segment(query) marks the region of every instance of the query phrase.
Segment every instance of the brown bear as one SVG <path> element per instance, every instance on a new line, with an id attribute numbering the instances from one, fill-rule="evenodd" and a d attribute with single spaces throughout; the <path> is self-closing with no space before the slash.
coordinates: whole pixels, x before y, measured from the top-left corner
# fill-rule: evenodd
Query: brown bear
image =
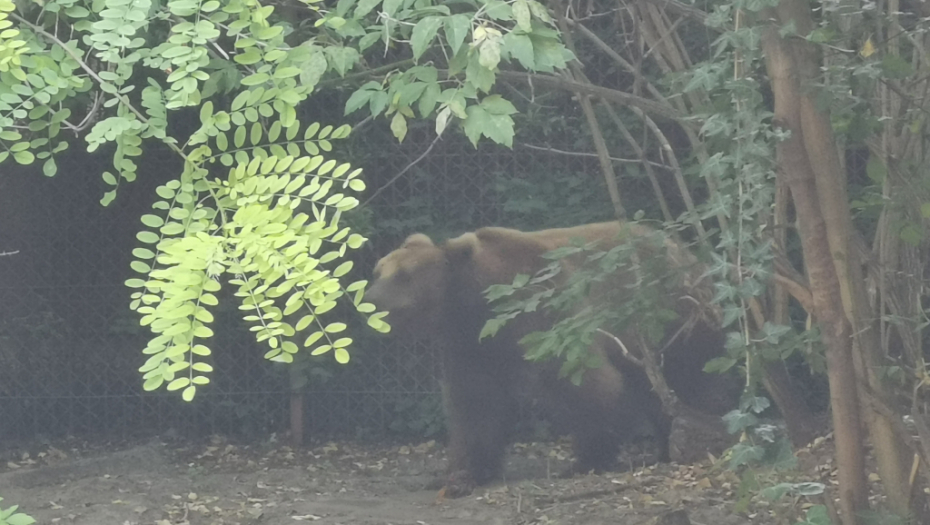
<path id="1" fill-rule="evenodd" d="M 555 319 L 549 314 L 539 312 L 519 316 L 493 336 L 478 340 L 483 326 L 493 315 L 483 292 L 491 285 L 512 283 L 517 274 L 534 274 L 551 262 L 540 256 L 578 240 L 606 250 L 633 236 L 644 236 L 656 230 L 634 223 L 611 222 L 530 232 L 494 227 L 483 228 L 436 245 L 424 234 L 415 234 L 377 263 L 366 299 L 390 314 L 386 317 L 394 332 L 408 337 L 427 338 L 441 353 L 443 398 L 449 438 L 449 476 L 445 489 L 446 496 L 459 496 L 501 475 L 504 454 L 516 416 L 519 394 L 529 388 L 572 435 L 576 471 L 608 469 L 616 459 L 619 444 L 638 420 L 647 419 L 655 428 L 661 459 L 667 458 L 670 421 L 643 370 L 622 354 L 640 351 L 632 336 L 621 349 L 618 339 L 596 334 L 588 350 L 601 364 L 586 371 L 579 387 L 559 375 L 558 359 L 541 362 L 527 361 L 519 341 L 527 333 L 549 329 Z M 724 348 L 720 331 L 710 322 L 692 330 L 673 344 L 687 351 L 667 348 L 663 355 L 667 381 L 685 402 L 711 404 L 720 396 L 702 376 L 703 363 Z M 696 263 L 690 252 L 668 240 L 666 256 L 676 268 Z M 688 269 L 679 289 L 685 297 L 700 274 Z M 631 272 L 620 270 L 616 285 L 631 282 Z M 690 315 L 687 310 L 701 301 L 683 300 L 682 319 Z M 571 272 L 578 260 L 562 259 L 563 273 Z M 704 411 L 723 412 L 728 406 L 704 407 Z"/>

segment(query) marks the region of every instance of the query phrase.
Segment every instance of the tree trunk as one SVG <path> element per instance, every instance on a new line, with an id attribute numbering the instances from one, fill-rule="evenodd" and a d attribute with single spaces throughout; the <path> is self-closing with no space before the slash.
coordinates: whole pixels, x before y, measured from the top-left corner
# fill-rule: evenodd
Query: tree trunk
<path id="1" fill-rule="evenodd" d="M 853 229 L 845 181 L 845 174 L 840 162 L 832 127 L 828 115 L 818 109 L 812 93 L 806 88 L 799 92 L 800 122 L 804 147 L 815 177 L 818 198 L 817 203 L 825 222 L 828 243 L 839 284 L 839 290 L 845 315 L 851 325 L 856 350 L 853 354 L 859 377 L 863 378 L 874 395 L 887 402 L 890 397 L 888 389 L 877 373 L 883 361 L 879 333 L 868 297 L 860 260 L 856 252 L 850 248 L 850 240 L 856 233 Z M 862 415 L 868 426 L 880 475 L 893 512 L 902 517 L 910 514 L 909 452 L 907 446 L 894 434 L 892 422 L 867 403 L 862 403 Z M 799 77 L 799 85 L 808 88 L 819 78 L 819 63 L 816 47 L 803 39 L 797 38 L 783 43 L 791 54 Z M 793 22 L 800 35 L 807 35 L 814 29 L 809 4 L 795 0 L 783 0 L 776 9 L 782 24 Z"/>
<path id="2" fill-rule="evenodd" d="M 817 179 L 806 148 L 802 122 L 801 91 L 796 60 L 788 43 L 779 36 L 777 27 L 769 26 L 764 29 L 762 42 L 775 100 L 775 121 L 789 132 L 791 136 L 777 145 L 779 176 L 784 178 L 792 194 L 799 223 L 799 231 L 812 294 L 814 314 L 820 324 L 825 347 L 836 448 L 841 513 L 845 525 L 854 525 L 859 522 L 861 512 L 868 509 L 868 496 L 859 412 L 856 374 L 853 362 L 851 327 L 843 310 L 839 279 L 830 249 L 827 230 L 818 196 Z M 794 0 L 783 0 L 783 5 Z"/>
<path id="3" fill-rule="evenodd" d="M 781 361 L 764 363 L 763 383 L 782 413 L 792 444 L 797 448 L 807 445 L 815 438 L 818 430 L 817 420 L 810 408 L 791 386 L 791 380 Z M 776 182 L 776 191 L 772 223 L 773 238 L 778 249 L 783 251 L 787 240 L 787 218 L 790 195 L 786 182 L 782 178 Z M 772 321 L 780 326 L 790 324 L 788 291 L 782 286 L 775 286 L 771 288 L 771 311 Z"/>

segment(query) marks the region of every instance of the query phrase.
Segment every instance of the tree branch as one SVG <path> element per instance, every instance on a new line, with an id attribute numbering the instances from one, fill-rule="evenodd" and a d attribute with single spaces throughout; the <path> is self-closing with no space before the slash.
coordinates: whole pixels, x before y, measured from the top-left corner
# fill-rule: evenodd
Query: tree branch
<path id="1" fill-rule="evenodd" d="M 648 160 L 644 149 L 634 138 L 626 126 L 619 117 L 611 104 L 603 101 L 603 105 L 607 111 L 610 117 L 627 142 L 640 157 L 643 166 L 652 186 L 665 220 L 670 223 L 674 221 L 673 217 L 656 174 L 652 168 L 652 162 Z"/>
<path id="2" fill-rule="evenodd" d="M 499 71 L 496 76 L 510 80 L 531 83 L 535 86 L 543 86 L 576 92 L 580 94 L 599 97 L 605 100 L 630 106 L 635 107 L 647 113 L 677 121 L 683 126 L 695 126 L 694 121 L 684 121 L 685 115 L 656 101 L 618 90 L 549 75 L 525 73 L 513 71 Z"/>
<path id="3" fill-rule="evenodd" d="M 689 19 L 699 22 L 707 28 L 714 30 L 714 28 L 710 28 L 705 24 L 708 14 L 700 9 L 695 8 L 674 0 L 643 0 L 646 2 L 665 9 L 669 11 Z M 715 31 L 719 32 L 719 29 Z"/>
<path id="4" fill-rule="evenodd" d="M 585 115 L 592 137 L 605 180 L 608 191 L 617 220 L 622 220 L 626 217 L 622 202 L 616 176 L 605 139 L 599 122 L 594 111 L 590 96 L 586 96 L 576 91 L 577 97 Z M 572 36 L 568 30 L 566 19 L 561 10 L 558 10 L 558 24 L 564 36 L 567 48 L 577 57 Z M 572 60 L 569 65 L 572 73 L 577 79 L 590 84 L 590 80 L 583 73 L 577 60 Z"/>
<path id="5" fill-rule="evenodd" d="M 534 145 L 524 143 L 520 143 L 517 145 L 530 149 L 569 156 L 596 158 L 599 156 L 595 153 L 566 151 L 554 148 Z M 664 164 L 648 160 L 620 158 L 612 156 L 608 159 L 614 162 L 632 164 L 639 164 L 644 163 L 653 166 L 667 168 L 668 166 Z"/>
<path id="6" fill-rule="evenodd" d="M 355 73 L 339 78 L 335 78 L 318 82 L 316 86 L 319 89 L 332 87 L 344 84 L 350 84 L 359 81 L 363 81 L 375 78 L 384 73 L 400 68 L 416 64 L 414 58 L 394 62 L 368 70 Z"/>
<path id="7" fill-rule="evenodd" d="M 10 17 L 29 27 L 33 31 L 52 41 L 68 55 L 77 62 L 80 67 L 99 85 L 106 83 L 87 63 L 68 46 L 57 37 L 44 29 L 13 13 L 9 13 Z M 149 120 L 130 102 L 128 98 L 121 94 L 116 93 L 112 96 L 116 98 L 143 123 L 148 124 Z M 185 160 L 187 160 L 186 154 L 174 143 L 167 140 L 161 141 Z"/>

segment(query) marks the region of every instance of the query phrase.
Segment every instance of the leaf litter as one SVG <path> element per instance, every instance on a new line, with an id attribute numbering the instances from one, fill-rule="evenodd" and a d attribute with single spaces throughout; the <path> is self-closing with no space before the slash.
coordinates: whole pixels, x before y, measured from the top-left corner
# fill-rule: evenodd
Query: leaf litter
<path id="1" fill-rule="evenodd" d="M 397 445 L 326 441 L 299 448 L 281 445 L 275 438 L 259 444 L 243 444 L 215 435 L 207 441 L 151 440 L 146 442 L 100 443 L 73 440 L 60 443 L 0 449 L 0 486 L 6 502 L 15 502 L 42 523 L 138 525 L 208 525 L 302 522 L 375 525 L 496 524 L 542 525 L 551 524 L 626 523 L 635 524 L 680 523 L 682 512 L 694 525 L 795 524 L 808 507 L 822 501 L 814 497 L 787 497 L 772 503 L 756 495 L 739 506 L 741 477 L 710 457 L 695 465 L 655 464 L 646 453 L 630 446 L 620 458 L 627 471 L 562 478 L 557 474 L 569 466 L 571 454 L 568 442 L 514 444 L 509 451 L 505 479 L 458 500 L 437 499 L 437 481 L 445 463 L 445 448 L 435 441 Z M 764 483 L 818 481 L 833 486 L 836 474 L 832 459 L 832 440 L 827 437 L 798 452 L 799 468 L 785 473 L 761 473 L 757 478 Z M 880 480 L 872 474 L 873 488 L 880 488 Z"/>

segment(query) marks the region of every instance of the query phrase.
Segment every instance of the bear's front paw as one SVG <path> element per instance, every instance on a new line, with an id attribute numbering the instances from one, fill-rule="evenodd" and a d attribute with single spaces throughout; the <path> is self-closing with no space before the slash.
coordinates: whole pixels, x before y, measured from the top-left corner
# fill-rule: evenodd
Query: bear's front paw
<path id="1" fill-rule="evenodd" d="M 604 474 L 608 472 L 615 472 L 623 470 L 619 466 L 617 462 L 613 461 L 585 461 L 575 460 L 567 467 L 562 470 L 558 475 L 558 477 L 565 479 L 579 475 L 598 474 Z"/>
<path id="2" fill-rule="evenodd" d="M 445 485 L 440 492 L 440 497 L 451 498 L 460 498 L 471 494 L 477 486 L 473 476 L 464 470 L 460 470 L 450 473 L 447 478 Z"/>

